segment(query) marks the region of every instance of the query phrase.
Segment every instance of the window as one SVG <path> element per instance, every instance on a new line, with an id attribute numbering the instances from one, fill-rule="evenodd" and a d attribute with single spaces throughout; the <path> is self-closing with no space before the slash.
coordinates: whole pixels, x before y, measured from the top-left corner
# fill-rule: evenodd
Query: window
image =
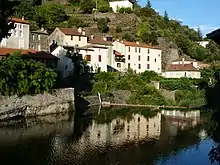
<path id="1" fill-rule="evenodd" d="M 86 59 L 87 61 L 91 61 L 91 55 L 86 55 Z"/>
<path id="2" fill-rule="evenodd" d="M 121 68 L 121 63 L 117 63 L 117 67 L 120 68 Z"/>
<path id="3" fill-rule="evenodd" d="M 81 41 L 81 36 L 79 36 L 79 41 Z"/>
<path id="4" fill-rule="evenodd" d="M 154 61 L 156 62 L 156 57 Z"/>
<path id="5" fill-rule="evenodd" d="M 98 56 L 98 61 L 101 62 L 101 55 Z"/>
<path id="6" fill-rule="evenodd" d="M 141 48 L 139 48 L 139 53 L 141 53 Z"/>
<path id="7" fill-rule="evenodd" d="M 21 23 L 19 26 L 19 29 L 23 29 L 21 28 L 23 27 Z"/>
<path id="8" fill-rule="evenodd" d="M 158 54 L 158 57 L 160 57 L 160 54 Z"/>
<path id="9" fill-rule="evenodd" d="M 150 64 L 147 64 L 147 69 L 150 69 Z"/>
<path id="10" fill-rule="evenodd" d="M 73 40 L 73 36 L 71 34 L 71 40 Z"/>
<path id="11" fill-rule="evenodd" d="M 137 48 L 135 46 L 135 52 L 137 52 Z"/>
<path id="12" fill-rule="evenodd" d="M 21 30 L 19 30 L 19 37 L 23 37 L 23 31 Z"/>
<path id="13" fill-rule="evenodd" d="M 148 55 L 147 57 L 147 61 L 150 61 L 150 57 Z"/>
<path id="14" fill-rule="evenodd" d="M 17 36 L 17 31 L 18 30 L 14 29 L 14 36 Z"/>
<path id="15" fill-rule="evenodd" d="M 41 38 L 39 34 L 38 36 L 38 40 L 40 41 L 40 37 Z"/>
<path id="16" fill-rule="evenodd" d="M 150 54 L 150 49 L 148 49 L 148 54 Z"/>
<path id="17" fill-rule="evenodd" d="M 138 64 L 138 69 L 141 69 L 141 64 Z"/>
<path id="18" fill-rule="evenodd" d="M 128 63 L 128 67 L 130 70 L 131 66 L 130 68 L 130 63 Z"/>
<path id="19" fill-rule="evenodd" d="M 128 55 L 128 60 L 130 60 L 130 55 Z"/>
<path id="20" fill-rule="evenodd" d="M 130 52 L 130 47 L 128 47 L 128 52 Z"/>
<path id="21" fill-rule="evenodd" d="M 68 65 L 65 65 L 65 70 L 69 69 L 68 68 Z"/>
<path id="22" fill-rule="evenodd" d="M 141 59 L 140 54 L 138 57 L 139 62 Z"/>

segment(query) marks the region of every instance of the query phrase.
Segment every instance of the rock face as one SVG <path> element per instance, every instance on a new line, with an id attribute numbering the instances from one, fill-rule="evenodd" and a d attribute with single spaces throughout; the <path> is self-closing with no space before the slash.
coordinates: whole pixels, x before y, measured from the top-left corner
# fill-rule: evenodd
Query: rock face
<path id="1" fill-rule="evenodd" d="M 64 112 L 67 112 L 73 110 L 74 98 L 74 89 L 72 88 L 68 88 L 64 89 L 61 89 L 53 91 L 55 92 L 49 93 L 40 94 L 33 96 L 31 96 L 27 95 L 22 97 L 14 96 L 9 97 L 1 96 L 0 97 L 0 120 L 10 119 L 10 118 L 18 116 L 30 117 L 33 116 L 39 116 L 53 114 Z"/>

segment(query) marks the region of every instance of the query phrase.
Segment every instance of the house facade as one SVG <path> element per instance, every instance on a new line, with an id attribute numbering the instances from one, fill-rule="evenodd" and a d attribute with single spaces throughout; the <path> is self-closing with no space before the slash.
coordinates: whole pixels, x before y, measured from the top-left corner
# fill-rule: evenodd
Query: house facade
<path id="1" fill-rule="evenodd" d="M 49 51 L 49 45 L 48 41 L 47 37 L 48 39 L 48 35 L 47 31 L 42 28 L 41 30 L 35 31 L 31 31 L 30 33 L 30 37 L 29 42 L 30 40 L 30 46 L 28 46 L 32 49 L 34 49 L 40 51 Z"/>
<path id="2" fill-rule="evenodd" d="M 7 38 L 3 38 L 0 44 L 0 47 L 14 48 L 19 49 L 29 49 L 29 35 L 30 29 L 29 22 L 23 18 L 11 18 L 11 21 L 14 22 L 15 28 L 10 31 L 11 35 Z"/>
<path id="3" fill-rule="evenodd" d="M 122 0 L 124 1 L 115 1 L 109 2 L 110 7 L 112 8 L 114 12 L 116 12 L 121 8 L 129 8 L 133 9 L 133 3 L 131 1 L 127 0 Z"/>
<path id="4" fill-rule="evenodd" d="M 85 31 L 81 28 L 57 28 L 49 35 L 48 40 L 49 45 L 55 42 L 59 45 L 68 46 L 76 46 L 81 47 L 86 46 L 88 42 L 88 38 L 85 33 Z"/>
<path id="5" fill-rule="evenodd" d="M 169 65 L 165 72 L 162 75 L 166 78 L 180 78 L 184 77 L 188 78 L 199 79 L 201 78 L 201 72 L 192 65 L 194 64 L 172 64 L 170 65 Z"/>
<path id="6" fill-rule="evenodd" d="M 114 66 L 118 66 L 117 68 L 118 70 L 121 65 L 120 71 L 121 70 L 131 69 L 135 71 L 137 72 L 135 73 L 140 73 L 145 71 L 147 70 L 151 71 L 155 71 L 157 73 L 161 73 L 162 69 L 162 62 L 161 58 L 162 54 L 162 50 L 159 48 L 155 46 L 151 46 L 137 42 L 117 41 L 116 41 L 113 43 L 114 47 L 113 45 L 114 50 L 118 52 L 123 56 L 124 56 L 124 62 L 118 62 L 116 61 L 114 65 Z"/>

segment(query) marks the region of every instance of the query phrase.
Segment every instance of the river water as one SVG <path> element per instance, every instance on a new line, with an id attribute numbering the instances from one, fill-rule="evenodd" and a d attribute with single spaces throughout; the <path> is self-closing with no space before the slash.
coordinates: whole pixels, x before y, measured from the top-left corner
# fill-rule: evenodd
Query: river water
<path id="1" fill-rule="evenodd" d="M 150 113 L 137 109 L 133 109 L 128 111 L 122 110 L 111 110 L 103 110 L 98 114 L 94 111 L 85 115 L 78 115 L 70 114 L 54 116 L 47 116 L 43 118 L 5 122 L 6 123 L 0 123 L 1 127 L 0 132 L 0 157 L 1 165 L 13 165 L 17 164 L 24 165 L 92 165 L 207 165 L 211 164 L 208 154 L 212 147 L 216 145 L 211 138 L 207 136 L 207 131 L 203 124 L 203 117 L 199 111 L 189 111 L 185 112 L 175 111 L 165 111 Z"/>

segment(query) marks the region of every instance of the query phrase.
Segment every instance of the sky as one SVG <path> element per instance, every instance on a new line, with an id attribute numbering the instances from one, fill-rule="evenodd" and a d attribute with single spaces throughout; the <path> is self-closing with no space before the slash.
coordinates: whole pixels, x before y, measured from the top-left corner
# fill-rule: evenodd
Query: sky
<path id="1" fill-rule="evenodd" d="M 170 19 L 176 19 L 180 21 L 184 24 L 196 29 L 200 28 L 204 36 L 208 33 L 216 29 L 220 28 L 220 21 L 219 23 L 218 19 L 220 16 L 219 8 L 220 4 L 220 0 L 150 0 L 153 8 L 162 15 L 164 15 L 164 13 L 165 9 L 168 13 Z M 141 6 L 145 6 L 147 1 L 148 0 L 138 0 L 138 2 Z"/>

